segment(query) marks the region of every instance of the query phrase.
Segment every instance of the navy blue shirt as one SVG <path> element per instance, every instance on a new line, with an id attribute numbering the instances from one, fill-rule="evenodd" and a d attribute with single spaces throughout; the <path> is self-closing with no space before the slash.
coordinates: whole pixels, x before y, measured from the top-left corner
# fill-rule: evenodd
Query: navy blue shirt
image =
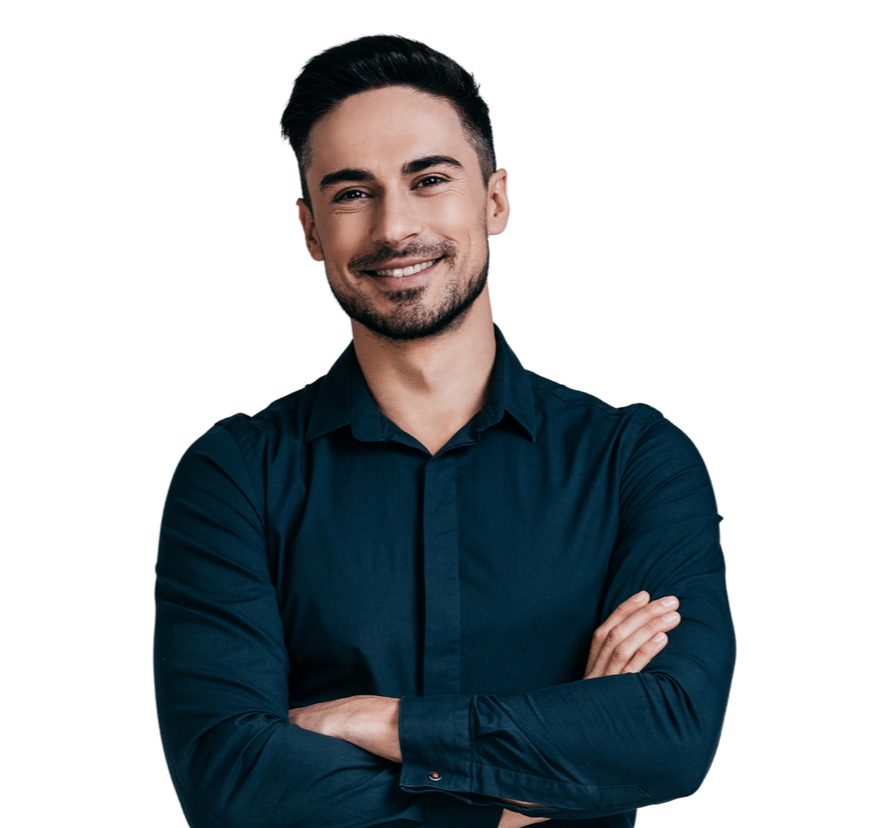
<path id="1" fill-rule="evenodd" d="M 654 409 L 641 404 L 619 409 L 524 370 L 498 331 L 496 358 L 485 407 L 435 455 L 377 411 L 351 345 L 323 378 L 251 417 L 240 414 L 219 422 L 186 452 L 174 476 L 164 512 L 157 569 L 155 661 L 157 699 L 163 742 L 171 774 L 190 826 L 258 828 L 398 826 L 496 826 L 506 798 L 551 806 L 524 812 L 570 826 L 632 826 L 636 808 L 690 794 L 699 786 L 715 754 L 732 674 L 734 649 L 714 495 L 703 462 L 689 439 Z M 682 620 L 665 647 L 641 673 L 582 680 L 593 631 L 619 603 L 640 590 L 679 597 Z M 287 709 L 358 694 L 400 697 L 401 766 L 350 744 L 288 724 Z"/>

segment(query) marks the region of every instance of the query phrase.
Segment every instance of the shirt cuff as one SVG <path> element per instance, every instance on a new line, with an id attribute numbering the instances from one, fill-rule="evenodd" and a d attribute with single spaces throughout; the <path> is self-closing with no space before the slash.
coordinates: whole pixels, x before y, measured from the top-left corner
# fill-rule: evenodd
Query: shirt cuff
<path id="1" fill-rule="evenodd" d="M 401 788 L 413 793 L 439 791 L 466 794 L 472 791 L 470 735 L 470 696 L 410 696 L 401 698 L 399 714 L 399 733 L 402 757 Z"/>
<path id="2" fill-rule="evenodd" d="M 429 820 L 426 824 L 429 828 L 448 828 L 453 825 L 457 828 L 497 828 L 504 810 L 502 806 L 491 804 L 470 804 L 460 799 L 437 793 L 432 796 Z"/>

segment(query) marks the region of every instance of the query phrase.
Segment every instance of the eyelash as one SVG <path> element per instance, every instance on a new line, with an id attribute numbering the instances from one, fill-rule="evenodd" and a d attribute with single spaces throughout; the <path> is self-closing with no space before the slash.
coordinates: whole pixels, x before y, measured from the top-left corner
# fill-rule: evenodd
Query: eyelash
<path id="1" fill-rule="evenodd" d="M 432 174 L 417 182 L 414 188 L 426 188 L 436 186 L 441 183 L 445 183 L 448 179 L 441 176 Z M 370 197 L 362 190 L 355 189 L 344 191 L 335 197 L 334 201 L 340 202 L 360 200 L 360 198 L 351 198 L 354 194 L 359 194 L 363 197 Z M 433 180 L 431 185 L 426 183 Z"/>
<path id="2" fill-rule="evenodd" d="M 432 174 L 419 181 L 416 187 L 421 187 L 426 184 L 427 181 L 434 180 L 438 183 L 443 183 L 448 180 L 438 175 Z M 434 185 L 429 186 L 436 186 L 436 184 L 432 184 Z"/>

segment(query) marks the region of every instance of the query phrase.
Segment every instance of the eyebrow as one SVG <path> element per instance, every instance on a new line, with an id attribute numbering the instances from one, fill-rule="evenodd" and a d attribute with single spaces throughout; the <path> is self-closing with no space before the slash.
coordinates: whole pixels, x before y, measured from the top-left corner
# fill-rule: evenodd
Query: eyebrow
<path id="1" fill-rule="evenodd" d="M 356 168 L 345 168 L 325 175 L 321 180 L 319 187 L 321 192 L 335 184 L 342 182 L 355 182 L 376 181 L 375 175 L 368 170 Z M 463 165 L 458 161 L 450 156 L 438 155 L 430 155 L 405 163 L 401 169 L 402 175 L 411 175 L 436 166 L 449 166 L 463 170 Z"/>

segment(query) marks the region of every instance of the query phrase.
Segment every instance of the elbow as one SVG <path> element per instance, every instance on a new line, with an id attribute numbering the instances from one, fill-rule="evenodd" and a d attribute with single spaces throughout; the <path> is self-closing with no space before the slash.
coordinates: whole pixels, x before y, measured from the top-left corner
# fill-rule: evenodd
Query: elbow
<path id="1" fill-rule="evenodd" d="M 682 757 L 676 762 L 676 766 L 672 767 L 668 778 L 662 781 L 659 788 L 661 794 L 655 801 L 667 801 L 687 797 L 695 793 L 701 786 L 708 773 L 713 757 L 713 750 L 710 755 L 700 754 L 695 752 Z"/>
<path id="2" fill-rule="evenodd" d="M 189 825 L 193 828 L 216 828 L 221 825 L 225 828 L 273 828 L 277 824 L 265 815 L 257 802 L 250 803 L 250 808 L 240 799 L 223 799 L 197 791 L 190 791 L 185 794 L 178 790 L 180 802 Z M 292 828 L 294 823 L 286 823 Z"/>
<path id="3" fill-rule="evenodd" d="M 669 747 L 663 757 L 657 759 L 653 767 L 644 768 L 638 784 L 647 800 L 638 804 L 643 806 L 663 803 L 692 796 L 702 785 L 707 775 L 714 753 L 700 740 Z"/>
<path id="4" fill-rule="evenodd" d="M 266 774 L 257 770 L 256 761 L 276 728 L 273 717 L 260 715 L 251 717 L 237 717 L 215 725 L 188 744 L 169 765 L 178 796 L 189 825 L 195 828 L 216 828 L 219 824 L 226 828 L 296 828 L 314 823 L 285 820 L 266 800 L 265 789 Z"/>
<path id="5" fill-rule="evenodd" d="M 681 740 L 672 746 L 661 756 L 656 759 L 650 781 L 644 789 L 655 791 L 654 802 L 671 802 L 677 799 L 683 799 L 694 794 L 702 787 L 714 761 L 717 750 L 717 743 L 712 734 L 694 733 L 693 738 Z"/>
<path id="6" fill-rule="evenodd" d="M 649 760 L 643 788 L 650 794 L 652 802 L 657 803 L 690 796 L 698 790 L 706 777 L 715 756 L 720 736 L 724 710 L 697 709 L 693 702 L 676 683 L 670 682 L 671 687 L 666 690 L 666 702 L 670 702 L 668 689 L 672 690 L 673 702 L 667 705 L 665 721 L 667 730 L 659 748 Z"/>

